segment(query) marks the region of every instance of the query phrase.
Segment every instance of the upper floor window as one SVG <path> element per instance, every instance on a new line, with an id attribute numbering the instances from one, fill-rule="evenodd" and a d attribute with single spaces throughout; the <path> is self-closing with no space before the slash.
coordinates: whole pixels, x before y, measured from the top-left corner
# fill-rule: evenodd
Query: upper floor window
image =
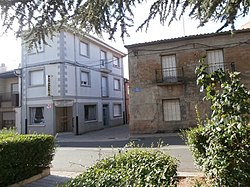
<path id="1" fill-rule="evenodd" d="M 101 68 L 102 67 L 107 67 L 107 53 L 106 52 L 101 50 L 100 55 Z"/>
<path id="2" fill-rule="evenodd" d="M 89 47 L 88 43 L 82 42 L 80 42 L 80 55 L 87 56 L 88 58 L 89 54 Z"/>
<path id="3" fill-rule="evenodd" d="M 32 54 L 33 53 L 39 53 L 44 52 L 44 47 L 45 49 L 44 44 L 45 43 L 41 42 L 40 45 L 37 41 L 32 48 L 28 49 L 28 53 Z"/>
<path id="4" fill-rule="evenodd" d="M 120 90 L 121 89 L 120 80 L 121 79 L 114 79 L 114 90 Z"/>
<path id="5" fill-rule="evenodd" d="M 162 73 L 163 81 L 166 82 L 176 82 L 177 80 L 177 73 L 176 60 L 176 56 L 174 55 L 165 55 L 167 56 L 162 56 Z"/>
<path id="6" fill-rule="evenodd" d="M 108 77 L 104 76 L 102 76 L 101 81 L 101 87 L 102 97 L 108 97 Z"/>
<path id="7" fill-rule="evenodd" d="M 81 85 L 84 86 L 90 86 L 90 73 L 85 71 L 81 71 L 80 77 L 81 81 L 80 79 L 81 83 Z"/>
<path id="8" fill-rule="evenodd" d="M 113 67 L 120 68 L 120 59 L 117 57 L 113 57 Z"/>
<path id="9" fill-rule="evenodd" d="M 219 69 L 225 70 L 224 69 L 224 58 L 223 51 L 222 49 L 219 49 L 215 50 L 211 50 L 207 51 L 207 60 L 209 67 L 209 71 L 210 73 L 215 71 Z"/>
<path id="10" fill-rule="evenodd" d="M 29 76 L 30 74 L 30 86 L 35 86 L 44 85 L 44 71 L 42 70 L 33 70 L 35 71 L 30 71 Z"/>

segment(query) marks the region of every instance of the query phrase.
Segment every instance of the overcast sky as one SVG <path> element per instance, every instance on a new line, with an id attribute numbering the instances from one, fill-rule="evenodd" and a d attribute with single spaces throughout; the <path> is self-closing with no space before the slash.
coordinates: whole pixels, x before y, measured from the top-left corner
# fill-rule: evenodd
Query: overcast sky
<path id="1" fill-rule="evenodd" d="M 116 38 L 116 42 L 112 42 L 107 40 L 104 41 L 111 45 L 126 53 L 126 49 L 123 46 L 125 45 L 139 43 L 164 39 L 174 38 L 179 37 L 191 35 L 201 34 L 215 32 L 222 24 L 211 22 L 200 28 L 197 28 L 199 23 L 198 21 L 192 20 L 186 15 L 182 20 L 178 21 L 174 21 L 169 27 L 160 25 L 158 20 L 152 21 L 149 28 L 147 32 L 144 31 L 140 32 L 135 32 L 136 28 L 132 28 L 129 30 L 130 36 L 125 38 L 125 43 L 123 43 L 118 34 Z M 7 67 L 7 70 L 11 70 L 17 68 L 21 60 L 21 44 L 20 40 L 16 40 L 12 33 L 8 33 L 3 36 L 0 36 L 0 63 L 5 63 Z M 135 25 L 138 26 L 145 18 L 148 12 L 146 11 L 137 11 L 135 15 Z M 241 26 L 250 20 L 250 14 L 246 17 L 241 19 L 236 20 L 236 29 L 240 29 Z M 127 62 L 127 58 L 124 59 L 125 73 L 125 77 L 128 78 Z M 145 10 L 144 8 L 140 10 Z M 2 30 L 0 27 L 0 31 Z M 229 28 L 225 30 L 229 30 Z"/>

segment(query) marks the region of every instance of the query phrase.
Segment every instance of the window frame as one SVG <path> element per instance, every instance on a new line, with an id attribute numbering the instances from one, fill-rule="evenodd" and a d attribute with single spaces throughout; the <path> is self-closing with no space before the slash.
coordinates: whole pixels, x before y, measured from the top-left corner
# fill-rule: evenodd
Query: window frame
<path id="1" fill-rule="evenodd" d="M 100 50 L 100 66 L 103 67 L 107 67 L 107 52 L 103 50 Z M 105 57 L 103 60 L 102 56 L 102 52 L 103 53 Z"/>
<path id="2" fill-rule="evenodd" d="M 181 104 L 180 99 L 164 99 L 162 100 L 162 104 L 163 120 L 165 122 L 173 122 L 180 121 L 182 120 L 181 109 Z M 167 102 L 174 102 L 174 101 L 179 105 L 176 105 L 175 104 L 175 111 L 178 110 L 178 114 L 180 115 L 175 114 L 175 118 L 174 116 L 174 112 L 173 110 L 167 111 L 165 111 L 165 107 L 164 103 Z M 169 118 L 167 120 L 166 117 L 165 112 L 167 113 Z M 171 116 L 172 119 L 170 119 L 170 114 Z M 176 107 L 176 106 L 179 107 L 177 109 Z"/>
<path id="3" fill-rule="evenodd" d="M 98 105 L 96 104 L 85 104 L 84 107 L 84 121 L 87 122 L 93 122 L 98 120 Z M 91 107 L 89 106 L 94 106 L 95 108 L 95 119 L 86 119 L 86 107 Z"/>
<path id="4" fill-rule="evenodd" d="M 120 103 L 114 103 L 113 106 L 113 118 L 117 118 L 122 117 L 122 104 Z M 115 114 L 115 106 L 119 106 L 120 114 L 116 115 Z"/>
<path id="5" fill-rule="evenodd" d="M 120 58 L 116 56 L 113 56 L 113 67 L 119 69 L 120 69 Z M 114 63 L 117 62 L 117 65 Z"/>
<path id="6" fill-rule="evenodd" d="M 207 61 L 206 59 L 208 66 L 208 72 L 211 73 L 221 68 L 224 70 L 225 69 L 224 64 L 225 66 L 224 51 L 222 48 L 219 48 L 217 49 L 206 50 Z M 220 51 L 222 56 L 221 55 L 222 59 L 222 62 L 217 62 L 209 61 L 209 53 L 213 54 L 211 53 L 214 52 L 214 54 L 212 55 L 214 55 L 216 51 Z"/>
<path id="7" fill-rule="evenodd" d="M 80 86 L 87 87 L 91 87 L 91 80 L 90 71 L 82 70 L 80 70 Z M 87 75 L 88 80 L 88 84 L 83 84 L 81 83 L 85 81 L 82 81 L 82 73 L 86 73 Z"/>
<path id="8" fill-rule="evenodd" d="M 45 73 L 44 68 L 40 68 L 42 69 L 33 69 L 29 70 L 29 87 L 38 87 L 45 86 L 45 82 L 47 82 L 45 80 L 46 76 L 45 78 Z M 31 84 L 32 82 L 31 78 L 32 80 L 31 74 L 35 72 L 38 72 L 41 71 L 43 76 L 42 79 L 42 83 L 40 84 Z"/>
<path id="9" fill-rule="evenodd" d="M 101 78 L 101 96 L 104 97 L 109 97 L 109 77 L 104 75 L 102 75 Z M 105 91 L 106 95 L 102 94 L 104 93 L 103 81 L 103 77 L 106 81 L 105 80 L 106 85 L 105 83 L 106 88 L 105 86 L 106 93 Z"/>
<path id="10" fill-rule="evenodd" d="M 113 82 L 113 86 L 115 91 L 120 91 L 121 89 L 121 80 L 117 78 L 114 78 Z M 118 81 L 118 83 L 119 87 L 117 88 L 114 86 L 116 85 L 115 82 Z"/>
<path id="11" fill-rule="evenodd" d="M 89 43 L 82 41 L 80 41 L 79 44 L 79 52 L 80 56 L 89 57 L 90 56 L 89 47 Z M 83 43 L 86 47 L 86 54 L 83 54 L 81 48 L 82 50 L 82 45 Z"/>
<path id="12" fill-rule="evenodd" d="M 34 46 L 30 49 L 27 47 L 26 47 L 28 54 L 29 55 L 41 53 L 45 52 L 45 45 L 42 41 L 40 45 L 37 41 L 35 46 Z"/>
<path id="13" fill-rule="evenodd" d="M 30 117 L 29 115 L 30 121 L 30 125 L 33 126 L 44 126 L 45 124 L 45 119 L 44 115 L 45 107 L 43 106 L 36 106 L 34 107 L 29 107 Z M 37 108 L 41 108 L 42 116 L 40 120 L 41 121 L 35 122 L 36 111 L 37 112 L 36 110 Z M 34 109 L 35 111 L 33 111 Z"/>

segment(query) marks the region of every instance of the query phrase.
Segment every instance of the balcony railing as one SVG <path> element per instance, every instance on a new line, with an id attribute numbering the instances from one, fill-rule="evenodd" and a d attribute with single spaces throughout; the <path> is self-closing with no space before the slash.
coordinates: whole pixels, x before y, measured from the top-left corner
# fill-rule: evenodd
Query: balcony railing
<path id="1" fill-rule="evenodd" d="M 182 82 L 184 79 L 184 71 L 182 67 L 181 68 L 173 67 L 171 68 L 167 68 L 159 69 L 155 70 L 156 76 L 156 82 L 159 83 L 171 83 Z"/>
<path id="2" fill-rule="evenodd" d="M 11 102 L 11 106 L 14 107 L 20 106 L 19 105 L 19 95 L 18 93 L 14 93 L 6 92 L 4 93 L 0 93 L 0 107 L 2 107 L 2 102 Z"/>
<path id="3" fill-rule="evenodd" d="M 192 81 L 196 79 L 195 73 L 195 69 L 196 65 L 189 65 L 191 66 L 176 67 L 168 68 L 164 68 L 155 70 L 156 82 L 157 83 L 165 83 L 169 84 L 174 83 L 178 83 L 186 81 Z M 210 64 L 207 69 L 207 72 L 210 73 L 216 71 L 216 70 L 221 69 L 226 72 L 234 72 L 236 68 L 234 63 L 228 63 L 224 62 L 222 63 L 218 63 Z"/>

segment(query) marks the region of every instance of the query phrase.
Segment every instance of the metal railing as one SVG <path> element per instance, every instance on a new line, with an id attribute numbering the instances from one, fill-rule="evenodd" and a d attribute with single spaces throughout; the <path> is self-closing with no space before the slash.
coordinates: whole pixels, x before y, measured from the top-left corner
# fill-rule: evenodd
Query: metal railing
<path id="1" fill-rule="evenodd" d="M 182 82 L 184 79 L 184 72 L 183 67 L 180 68 L 174 67 L 170 68 L 164 68 L 155 70 L 156 80 L 157 83 L 169 83 Z"/>
<path id="2" fill-rule="evenodd" d="M 6 92 L 4 93 L 0 93 L 0 107 L 2 106 L 2 102 L 11 102 L 11 106 L 15 107 L 19 106 L 19 94 L 17 93 Z"/>

